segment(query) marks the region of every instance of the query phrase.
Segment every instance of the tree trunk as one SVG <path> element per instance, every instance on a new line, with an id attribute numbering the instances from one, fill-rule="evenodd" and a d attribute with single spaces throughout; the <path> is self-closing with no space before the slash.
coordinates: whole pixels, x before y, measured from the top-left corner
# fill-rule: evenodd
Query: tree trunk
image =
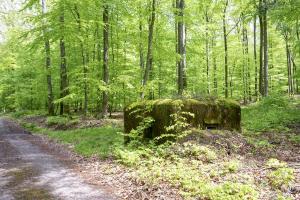
<path id="1" fill-rule="evenodd" d="M 110 29 L 109 22 L 109 10 L 108 5 L 104 5 L 103 9 L 103 25 L 104 23 L 103 32 L 103 81 L 108 87 L 109 81 L 109 27 Z M 102 116 L 103 118 L 107 118 L 108 116 L 109 99 L 109 95 L 107 90 L 105 90 L 104 92 L 103 90 L 102 109 Z"/>
<path id="2" fill-rule="evenodd" d="M 267 4 L 266 0 L 264 0 L 264 11 L 263 15 L 264 33 L 263 38 L 264 36 L 264 96 L 267 97 L 268 95 L 268 31 L 267 14 Z"/>
<path id="3" fill-rule="evenodd" d="M 243 92 L 243 103 L 246 104 L 247 104 L 247 82 L 246 71 L 247 61 L 246 56 L 247 58 L 246 42 L 246 38 L 245 34 L 246 36 L 245 30 L 246 32 L 244 25 L 244 21 L 241 28 L 242 28 L 242 47 L 243 51 L 242 49 L 243 54 L 242 73 Z"/>
<path id="4" fill-rule="evenodd" d="M 184 14 L 185 4 L 185 0 L 179 0 L 177 7 L 178 11 L 178 18 L 179 16 L 178 23 L 178 51 L 180 56 L 180 60 L 178 68 L 178 95 L 182 96 L 183 93 L 187 86 L 186 73 L 186 30 L 184 20 Z"/>
<path id="5" fill-rule="evenodd" d="M 300 32 L 299 34 L 300 30 L 299 19 L 297 19 L 296 28 L 296 33 L 298 42 L 300 45 Z M 296 81 L 295 79 L 295 85 L 297 94 L 299 94 L 299 88 L 298 79 L 299 78 L 295 77 Z M 297 74 L 297 68 L 295 64 L 294 59 L 292 59 L 294 66 L 295 70 L 295 74 Z M 300 54 L 300 47 L 299 49 L 299 56 Z"/>
<path id="6" fill-rule="evenodd" d="M 62 5 L 61 10 L 60 17 L 61 35 L 62 33 L 60 40 L 60 59 L 61 57 L 60 74 L 61 81 L 60 90 L 60 98 L 65 98 L 68 94 L 69 96 L 68 81 L 67 69 L 65 44 L 64 35 L 64 31 L 65 27 L 64 22 L 65 22 L 64 11 L 64 5 Z M 69 114 L 69 108 L 68 104 L 63 101 L 60 104 L 60 115 L 62 115 L 65 113 Z"/>
<path id="7" fill-rule="evenodd" d="M 255 97 L 259 96 L 258 95 L 258 73 L 257 58 L 257 37 L 256 39 L 257 35 L 256 37 L 257 33 L 256 34 L 257 30 L 256 32 L 257 28 L 257 19 L 255 15 L 254 20 L 254 24 L 253 28 L 254 34 L 254 57 L 255 77 Z"/>
<path id="8" fill-rule="evenodd" d="M 288 33 L 285 34 L 286 49 L 287 63 L 288 79 L 288 94 L 291 95 L 293 94 L 292 76 L 292 63 L 291 56 L 290 47 L 288 41 L 289 40 Z"/>
<path id="9" fill-rule="evenodd" d="M 207 84 L 207 93 L 209 96 L 210 92 L 210 84 L 209 73 L 210 67 L 209 52 L 209 35 L 208 31 L 209 19 L 207 10 L 205 11 L 206 25 L 206 68 Z"/>
<path id="10" fill-rule="evenodd" d="M 225 98 L 228 98 L 228 47 L 227 34 L 226 19 L 226 15 L 228 4 L 228 0 L 226 0 L 226 1 L 223 13 L 223 32 L 224 42 L 224 46 L 225 58 L 224 56 L 225 68 Z"/>
<path id="11" fill-rule="evenodd" d="M 175 10 L 174 12 L 175 26 L 174 24 L 175 31 L 174 29 L 175 33 L 175 54 L 176 52 L 175 60 L 175 64 L 176 74 L 179 74 L 178 70 L 179 68 L 180 60 L 178 60 L 179 51 L 178 38 L 178 14 L 177 10 L 179 2 L 179 0 L 174 0 L 173 3 L 173 9 Z M 176 79 L 175 84 L 175 85 L 177 84 L 178 86 L 178 82 Z"/>
<path id="12" fill-rule="evenodd" d="M 234 59 L 233 68 L 232 66 L 232 71 L 230 73 L 230 85 L 229 83 L 230 87 L 230 96 L 232 99 L 233 95 L 233 91 L 234 87 L 232 86 L 234 86 L 233 81 L 233 75 L 235 71 L 236 66 L 236 62 Z"/>
<path id="13" fill-rule="evenodd" d="M 297 73 L 297 66 L 295 62 L 293 57 L 291 57 L 291 58 L 293 65 L 295 82 L 294 93 L 295 91 L 298 95 L 299 93 L 299 86 L 297 77 L 295 76 Z"/>
<path id="14" fill-rule="evenodd" d="M 45 44 L 45 61 L 46 73 L 47 73 L 46 77 L 47 81 L 48 99 L 47 106 L 48 104 L 48 113 L 51 117 L 52 116 L 55 114 L 54 109 L 54 100 L 52 83 L 51 68 L 51 57 L 50 46 L 50 42 L 48 38 L 47 28 L 45 27 L 43 31 Z M 41 0 L 42 8 L 42 13 L 44 14 L 48 13 L 47 12 L 46 0 Z M 44 24 L 46 24 L 45 21 Z"/>
<path id="15" fill-rule="evenodd" d="M 262 96 L 264 96 L 264 62 L 264 30 L 263 15 L 262 0 L 260 0 L 259 5 L 259 14 L 260 32 L 260 59 L 259 77 L 259 91 Z"/>
<path id="16" fill-rule="evenodd" d="M 218 85 L 217 70 L 217 62 L 216 55 L 214 49 L 216 47 L 216 43 L 214 37 L 212 37 L 212 46 L 213 52 L 212 50 L 213 54 L 212 52 L 213 66 L 213 76 L 214 82 L 213 80 L 214 84 L 214 94 L 217 95 L 218 95 Z"/>
<path id="17" fill-rule="evenodd" d="M 156 13 L 156 0 L 152 0 L 151 18 L 150 19 L 148 37 L 148 46 L 147 55 L 146 66 L 143 79 L 143 89 L 144 90 L 146 86 L 151 72 L 153 59 L 153 52 L 152 54 L 153 48 L 153 36 L 154 28 Z M 144 99 L 144 91 L 143 91 L 141 96 L 142 99 Z"/>
<path id="18" fill-rule="evenodd" d="M 85 54 L 84 45 L 84 44 L 81 38 L 79 42 L 80 43 L 80 47 L 82 60 L 83 71 L 84 87 L 84 115 L 86 115 L 88 111 L 88 98 L 87 75 L 87 65 L 86 67 L 87 62 L 87 58 Z M 81 18 L 77 5 L 75 5 L 74 9 L 77 19 L 76 17 L 76 21 L 78 25 L 78 30 L 79 34 L 83 37 L 82 31 L 81 28 L 82 27 L 81 22 Z"/>
<path id="19" fill-rule="evenodd" d="M 145 65 L 144 62 L 144 52 L 142 40 L 143 38 L 143 27 L 141 19 L 140 18 L 139 27 L 139 38 L 140 36 L 139 40 L 140 38 L 139 45 L 139 50 L 140 64 L 140 68 L 142 73 L 141 74 L 142 80 L 141 78 L 143 84 L 143 77 Z"/>
<path id="20" fill-rule="evenodd" d="M 141 13 L 139 14 L 139 58 L 141 74 L 140 73 L 141 77 L 141 84 L 143 85 L 144 80 L 143 79 L 145 67 L 144 50 L 144 46 L 142 40 L 143 42 L 143 26 L 142 17 L 143 17 Z M 140 7 L 139 5 L 140 12 L 141 12 L 142 8 L 142 2 L 140 2 Z M 143 95 L 143 92 L 140 93 L 141 99 Z"/>
<path id="21" fill-rule="evenodd" d="M 250 102 L 252 101 L 251 82 L 250 64 L 249 49 L 249 48 L 248 31 L 246 27 L 244 26 L 245 42 L 245 51 L 247 63 L 246 72 L 246 87 L 247 91 L 248 99 Z"/>

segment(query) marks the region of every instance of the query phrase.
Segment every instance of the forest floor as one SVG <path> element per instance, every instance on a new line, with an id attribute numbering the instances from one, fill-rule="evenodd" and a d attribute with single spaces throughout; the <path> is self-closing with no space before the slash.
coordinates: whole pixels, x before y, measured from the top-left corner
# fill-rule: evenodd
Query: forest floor
<path id="1" fill-rule="evenodd" d="M 91 184 L 101 188 L 106 188 L 116 195 L 120 199 L 155 199 L 159 200 L 194 199 L 222 200 L 227 199 L 256 199 L 267 200 L 300 199 L 300 108 L 299 100 L 283 103 L 281 99 L 277 101 L 269 101 L 243 108 L 243 133 L 214 130 L 194 130 L 190 136 L 179 143 L 157 146 L 150 144 L 146 145 L 138 143 L 123 147 L 122 125 L 121 113 L 115 114 L 114 119 L 107 120 L 83 119 L 74 117 L 66 121 L 58 117 L 30 116 L 23 117 L 18 120 L 27 130 L 38 133 L 34 137 L 39 138 L 37 143 L 54 156 L 68 160 L 68 166 L 86 181 Z"/>

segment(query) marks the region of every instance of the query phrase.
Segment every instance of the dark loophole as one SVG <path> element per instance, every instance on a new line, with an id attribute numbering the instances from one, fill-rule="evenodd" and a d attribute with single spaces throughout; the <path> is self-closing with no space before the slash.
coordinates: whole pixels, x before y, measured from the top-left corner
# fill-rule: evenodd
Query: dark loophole
<path id="1" fill-rule="evenodd" d="M 206 124 L 206 129 L 209 130 L 217 130 L 219 126 L 218 124 Z"/>

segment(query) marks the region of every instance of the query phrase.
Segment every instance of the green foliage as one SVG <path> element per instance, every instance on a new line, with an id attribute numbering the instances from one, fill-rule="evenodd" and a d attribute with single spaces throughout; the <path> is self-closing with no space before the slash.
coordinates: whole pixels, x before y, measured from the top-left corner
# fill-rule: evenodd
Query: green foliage
<path id="1" fill-rule="evenodd" d="M 116 156 L 120 162 L 127 166 L 134 168 L 137 175 L 148 182 L 159 185 L 160 181 L 167 182 L 174 186 L 179 187 L 180 191 L 186 199 L 209 199 L 213 200 L 217 199 L 222 200 L 226 199 L 231 200 L 258 199 L 258 192 L 256 192 L 253 185 L 246 183 L 227 182 L 215 183 L 209 178 L 220 178 L 226 174 L 217 172 L 220 171 L 234 173 L 238 171 L 239 166 L 239 162 L 235 160 L 231 160 L 221 165 L 219 163 L 213 164 L 216 160 L 217 157 L 214 149 L 192 143 L 185 143 L 181 145 L 174 143 L 166 143 L 162 145 L 156 145 L 150 144 L 146 146 L 141 145 L 138 147 L 129 144 L 127 147 L 119 149 L 116 151 Z"/>
<path id="2" fill-rule="evenodd" d="M 280 160 L 272 158 L 268 160 L 266 164 L 267 167 L 273 169 L 285 168 L 287 167 L 287 163 L 279 161 Z"/>
<path id="3" fill-rule="evenodd" d="M 74 146 L 75 151 L 85 156 L 92 156 L 96 155 L 102 158 L 106 158 L 112 155 L 114 150 L 116 146 L 123 144 L 123 136 L 117 132 L 121 131 L 120 130 L 108 126 L 108 127 L 97 128 L 81 129 L 65 131 L 47 131 L 47 135 L 52 138 L 62 142 L 69 145 Z"/>
<path id="4" fill-rule="evenodd" d="M 234 173 L 238 171 L 240 167 L 240 163 L 238 161 L 234 160 L 230 160 L 230 161 L 224 163 L 224 170 L 223 168 L 224 173 Z"/>
<path id="5" fill-rule="evenodd" d="M 275 170 L 268 173 L 267 176 L 271 185 L 272 186 L 279 189 L 284 186 L 289 186 L 295 179 L 294 175 L 294 171 L 292 168 L 282 167 L 284 168 L 279 168 Z"/>
<path id="6" fill-rule="evenodd" d="M 23 128 L 24 127 L 27 131 L 34 133 L 45 134 L 48 130 L 44 128 L 42 128 L 33 123 L 22 122 L 21 124 Z"/>
<path id="7" fill-rule="evenodd" d="M 277 200 L 293 200 L 293 198 L 292 197 L 288 197 L 282 194 L 278 194 L 277 196 Z"/>
<path id="8" fill-rule="evenodd" d="M 194 118 L 195 116 L 194 114 L 190 112 L 186 112 L 182 110 L 182 109 L 184 105 L 182 104 L 177 104 L 174 109 L 177 111 L 175 113 L 170 115 L 171 120 L 172 118 L 172 123 L 170 126 L 166 127 L 165 126 L 166 132 L 166 133 L 157 138 L 158 140 L 166 137 L 168 138 L 172 137 L 177 140 L 181 139 L 185 137 L 191 133 L 190 126 L 190 125 L 188 122 L 188 118 Z"/>
<path id="9" fill-rule="evenodd" d="M 76 124 L 79 122 L 79 119 L 75 117 L 76 118 L 72 117 L 73 118 L 66 116 L 49 116 L 51 117 L 47 117 L 46 122 L 47 125 L 50 126 L 68 126 Z"/>
<path id="10" fill-rule="evenodd" d="M 300 135 L 291 135 L 290 137 L 290 141 L 293 143 L 297 144 L 298 146 L 300 143 Z"/>
<path id="11" fill-rule="evenodd" d="M 252 135 L 250 135 L 248 139 L 247 137 L 248 142 L 253 145 L 254 145 L 255 149 L 263 149 L 268 150 L 266 149 L 271 149 L 275 146 L 271 144 L 270 143 L 268 140 L 257 137 L 255 137 Z"/>
<path id="12" fill-rule="evenodd" d="M 23 111 L 18 111 L 10 113 L 9 112 L 9 116 L 12 116 L 10 117 L 18 119 L 20 118 L 34 116 L 46 115 L 45 111 L 38 111 L 40 110 L 35 111 L 25 110 L 21 110 Z"/>
<path id="13" fill-rule="evenodd" d="M 141 160 L 140 155 L 138 151 L 132 151 L 124 149 L 125 150 L 119 149 L 118 148 L 115 152 L 115 156 L 119 162 L 127 166 L 132 167 L 138 165 L 140 161 Z"/>
<path id="14" fill-rule="evenodd" d="M 200 194 L 202 194 L 204 198 L 215 200 L 254 200 L 258 199 L 258 193 L 249 185 L 242 184 L 229 182 L 226 182 L 216 187 L 211 186 L 212 188 L 207 187 L 207 186 L 200 190 Z"/>
<path id="15" fill-rule="evenodd" d="M 67 117 L 57 116 L 50 116 L 52 117 L 47 117 L 46 122 L 48 126 L 59 125 L 64 125 L 68 123 L 69 119 Z"/>
<path id="16" fill-rule="evenodd" d="M 134 129 L 128 134 L 125 136 L 127 137 L 131 140 L 141 141 L 139 142 L 141 142 L 145 140 L 144 133 L 146 132 L 144 131 L 151 127 L 154 121 L 155 120 L 151 117 L 146 117 L 142 119 L 142 120 L 136 129 Z"/>
<path id="17" fill-rule="evenodd" d="M 192 157 L 199 160 L 206 162 L 211 162 L 217 159 L 217 156 L 215 152 L 211 149 L 205 146 L 201 146 L 196 144 L 190 143 L 183 143 L 184 146 L 182 150 L 183 155 L 187 157 Z"/>
<path id="18" fill-rule="evenodd" d="M 267 161 L 266 166 L 271 169 L 267 174 L 267 177 L 272 187 L 280 189 L 285 186 L 289 186 L 295 179 L 294 173 L 294 169 L 288 167 L 287 164 L 287 163 L 279 161 L 279 160 L 272 158 Z"/>
<path id="19" fill-rule="evenodd" d="M 300 118 L 299 110 L 294 105 L 295 100 L 287 99 L 289 98 L 283 97 L 273 96 L 262 100 L 262 101 L 250 106 L 243 109 L 242 114 L 242 122 L 245 129 L 251 131 L 264 131 L 273 129 L 281 131 L 286 131 L 286 126 L 292 123 L 299 122 Z"/>
<path id="20" fill-rule="evenodd" d="M 11 9 L 2 11 L 0 21 L 4 28 L 1 34 L 0 55 L 0 112 L 10 112 L 20 110 L 45 110 L 48 95 L 46 76 L 51 74 L 53 86 L 54 100 L 57 104 L 61 102 L 68 103 L 71 108 L 71 113 L 81 111 L 85 100 L 87 94 L 88 112 L 98 113 L 101 100 L 101 92 L 106 91 L 110 93 L 109 103 L 112 109 L 120 111 L 128 104 L 139 99 L 142 90 L 141 81 L 147 53 L 148 27 L 150 12 L 148 1 L 135 0 L 103 1 L 89 0 L 85 1 L 75 0 L 59 0 L 47 2 L 47 13 L 42 13 L 39 1 L 31 0 L 18 4 L 2 0 L 1 5 L 8 4 Z M 186 35 L 188 39 L 186 57 L 187 67 L 187 89 L 183 92 L 189 96 L 224 96 L 224 77 L 225 73 L 222 67 L 217 66 L 224 66 L 224 47 L 222 23 L 223 19 L 224 1 L 217 1 L 207 0 L 203 1 L 187 0 L 184 21 L 189 30 Z M 229 8 L 226 14 L 226 21 L 228 41 L 229 88 L 232 99 L 242 100 L 246 103 L 259 97 L 254 90 L 254 86 L 258 59 L 254 60 L 254 51 L 245 51 L 245 46 L 242 38 L 247 31 L 247 49 L 252 49 L 253 33 L 253 17 L 258 15 L 257 2 L 248 0 L 242 1 L 229 1 Z M 167 1 L 158 1 L 157 6 L 157 20 L 154 27 L 151 79 L 144 91 L 146 97 L 156 98 L 172 98 L 177 96 L 176 73 L 176 62 L 180 57 L 175 50 L 176 42 L 176 34 L 173 27 L 176 21 L 176 13 L 171 3 Z M 299 66 L 299 25 L 298 21 L 299 1 L 289 1 L 279 0 L 269 7 L 269 27 L 268 31 L 270 43 L 269 49 L 270 79 L 272 83 L 270 87 L 271 92 L 287 92 L 287 79 L 285 42 L 282 33 L 282 27 L 288 31 L 291 49 L 295 66 Z M 109 5 L 110 13 L 110 47 L 109 51 L 110 79 L 110 84 L 106 85 L 100 78 L 104 72 L 98 67 L 103 65 L 102 53 L 103 25 L 101 12 L 104 4 Z M 59 65 L 61 60 L 59 56 L 60 49 L 59 42 L 63 36 L 66 47 L 66 59 L 68 75 L 69 93 L 66 97 L 61 98 Z M 45 70 L 45 39 L 49 39 L 51 55 L 51 70 Z M 65 19 L 63 24 L 59 23 L 58 17 L 63 10 Z M 295 72 L 295 78 L 299 78 L 299 69 Z M 256 40 L 259 41 L 259 33 Z"/>

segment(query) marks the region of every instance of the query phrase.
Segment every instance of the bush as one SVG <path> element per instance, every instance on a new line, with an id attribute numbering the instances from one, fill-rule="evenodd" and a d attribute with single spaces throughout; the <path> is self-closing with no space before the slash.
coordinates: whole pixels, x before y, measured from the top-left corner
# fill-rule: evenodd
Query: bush
<path id="1" fill-rule="evenodd" d="M 188 192 L 185 192 L 185 196 L 189 198 L 190 199 L 197 199 L 218 200 L 254 200 L 258 199 L 258 193 L 251 185 L 238 183 L 228 182 L 222 183 L 218 185 L 211 184 L 203 182 L 201 182 L 196 185 L 188 183 L 185 187 Z"/>
<path id="2" fill-rule="evenodd" d="M 125 149 L 118 149 L 115 151 L 115 155 L 119 162 L 127 166 L 132 167 L 138 164 L 141 159 L 140 158 L 140 154 L 138 152 L 134 151 L 129 151 Z"/>
<path id="3" fill-rule="evenodd" d="M 46 122 L 48 126 L 60 125 L 64 125 L 68 123 L 69 121 L 70 120 L 66 117 L 58 116 L 50 116 L 52 117 L 47 117 Z"/>
<path id="4" fill-rule="evenodd" d="M 242 121 L 243 127 L 247 130 L 259 132 L 268 130 L 273 129 L 284 131 L 288 128 L 285 127 L 290 124 L 295 122 L 300 121 L 300 115 L 298 110 L 293 103 L 294 101 L 286 97 L 278 96 L 269 97 L 264 99 L 260 102 L 245 108 L 243 108 L 242 113 Z"/>
<path id="5" fill-rule="evenodd" d="M 267 167 L 273 169 L 283 168 L 287 167 L 287 163 L 279 161 L 279 160 L 272 158 L 268 160 L 266 164 Z"/>
<path id="6" fill-rule="evenodd" d="M 284 167 L 286 168 L 278 168 L 277 170 L 269 172 L 267 175 L 268 178 L 271 185 L 272 186 L 279 189 L 284 186 L 289 186 L 295 178 L 294 175 L 294 170 L 290 168 Z"/>
<path id="7" fill-rule="evenodd" d="M 225 162 L 223 168 L 224 166 L 224 173 L 234 173 L 238 171 L 240 167 L 240 165 L 239 161 L 235 160 L 230 160 L 232 161 Z"/>
<path id="8" fill-rule="evenodd" d="M 49 116 L 51 117 L 47 117 L 46 122 L 47 126 L 69 126 L 79 123 L 79 119 L 77 118 L 71 118 L 64 116 Z"/>
<path id="9" fill-rule="evenodd" d="M 207 162 L 211 162 L 217 159 L 217 156 L 215 152 L 211 149 L 207 147 L 198 145 L 197 144 L 189 143 L 184 143 L 183 152 L 183 154 L 187 157 L 192 157 L 198 160 L 204 161 Z"/>

